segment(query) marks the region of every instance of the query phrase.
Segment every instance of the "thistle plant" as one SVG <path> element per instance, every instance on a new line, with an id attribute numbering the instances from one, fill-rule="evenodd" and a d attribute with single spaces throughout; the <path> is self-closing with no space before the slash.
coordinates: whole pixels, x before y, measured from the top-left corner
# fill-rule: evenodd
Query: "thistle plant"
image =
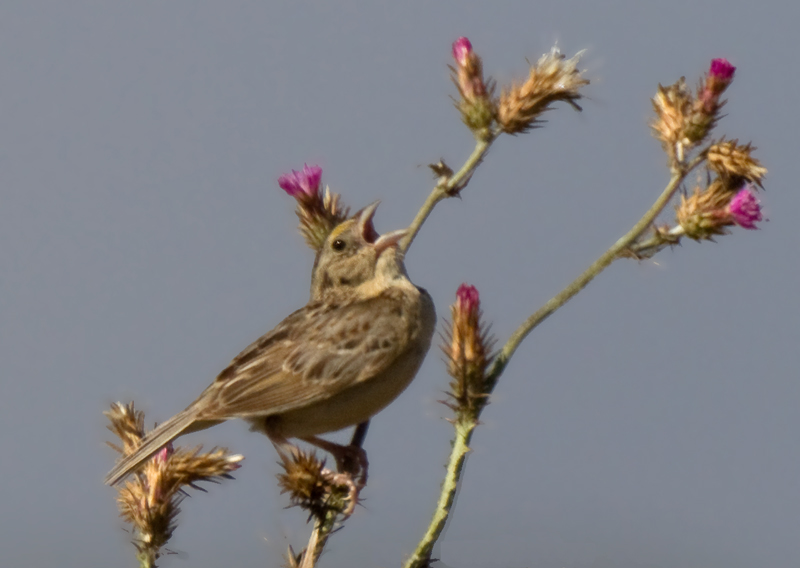
<path id="1" fill-rule="evenodd" d="M 655 116 L 650 125 L 665 154 L 670 179 L 644 215 L 573 281 L 525 319 L 498 348 L 485 320 L 477 288 L 464 284 L 458 289 L 442 334 L 441 348 L 450 379 L 444 404 L 450 409 L 454 433 L 442 488 L 430 522 L 404 566 L 408 568 L 430 567 L 432 551 L 452 513 L 470 442 L 512 356 L 529 333 L 573 297 L 616 260 L 650 258 L 688 238 L 698 242 L 713 241 L 738 227 L 754 231 L 764 219 L 758 194 L 762 190 L 766 170 L 754 155 L 755 146 L 717 133 L 726 101 L 722 98 L 734 80 L 736 68 L 725 59 L 714 59 L 693 91 L 682 77 L 669 86 L 658 85 L 652 101 Z M 473 151 L 457 169 L 442 161 L 429 165 L 435 176 L 434 186 L 400 241 L 400 251 L 406 254 L 434 207 L 448 198 L 461 197 L 493 143 L 504 134 L 517 136 L 543 126 L 542 115 L 564 102 L 577 111 L 589 81 L 579 67 L 581 53 L 567 59 L 556 47 L 529 66 L 526 76 L 499 87 L 485 73 L 484 62 L 468 39 L 461 37 L 452 44 L 452 80 L 456 87 L 455 107 L 476 141 Z M 146 556 L 150 566 L 175 528 L 180 486 L 230 475 L 242 458 L 219 451 L 206 454 L 169 448 L 159 453 L 119 491 L 122 516 L 134 525 L 140 559 Z M 314 525 L 307 546 L 297 554 L 290 546 L 286 559 L 289 567 L 314 567 L 330 535 L 353 513 L 360 491 L 339 474 L 358 471 L 356 457 L 340 460 L 333 474 L 315 454 L 301 452 L 283 460 L 279 483 L 291 503 L 306 511 Z M 318 251 L 333 228 L 348 215 L 339 195 L 321 187 L 322 169 L 307 165 L 279 178 L 278 185 L 296 201 L 300 232 L 313 251 Z M 142 415 L 129 406 L 115 405 L 109 414 L 113 430 L 123 441 L 122 453 L 133 451 L 144 434 Z M 359 450 L 367 430 L 366 422 L 357 428 L 350 446 Z M 667 210 L 674 210 L 674 218 L 666 220 Z M 698 179 L 686 182 L 693 173 Z"/>
<path id="2" fill-rule="evenodd" d="M 232 479 L 231 474 L 240 467 L 243 456 L 229 453 L 225 448 L 216 448 L 204 453 L 199 447 L 191 450 L 180 448 L 176 450 L 169 443 L 145 464 L 143 468 L 118 488 L 117 500 L 121 517 L 132 525 L 137 558 L 141 568 L 155 567 L 155 561 L 164 554 L 165 548 L 177 525 L 180 504 L 186 494 L 183 488 L 187 487 L 202 490 L 197 484 L 201 482 L 216 482 L 221 479 Z M 105 414 L 110 422 L 109 429 L 121 440 L 121 446 L 109 443 L 119 454 L 126 455 L 132 453 L 146 436 L 143 412 L 135 410 L 133 403 L 126 405 L 115 403 Z"/>

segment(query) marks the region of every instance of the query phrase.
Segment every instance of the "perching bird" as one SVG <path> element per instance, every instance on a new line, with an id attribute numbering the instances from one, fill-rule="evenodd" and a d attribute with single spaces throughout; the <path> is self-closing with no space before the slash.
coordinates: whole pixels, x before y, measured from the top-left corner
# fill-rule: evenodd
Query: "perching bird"
<path id="1" fill-rule="evenodd" d="M 200 396 L 188 407 L 157 427 L 134 452 L 120 460 L 104 479 L 106 484 L 116 484 L 173 439 L 236 418 L 244 418 L 255 430 L 265 432 L 281 455 L 288 456 L 295 447 L 287 439 L 300 438 L 331 452 L 340 447 L 316 436 L 364 422 L 394 400 L 412 381 L 430 347 L 436 320 L 434 305 L 429 294 L 409 281 L 397 243 L 406 233 L 398 230 L 378 237 L 372 223 L 377 201 L 334 228 L 317 254 L 313 271 L 311 301 L 242 351 Z"/>

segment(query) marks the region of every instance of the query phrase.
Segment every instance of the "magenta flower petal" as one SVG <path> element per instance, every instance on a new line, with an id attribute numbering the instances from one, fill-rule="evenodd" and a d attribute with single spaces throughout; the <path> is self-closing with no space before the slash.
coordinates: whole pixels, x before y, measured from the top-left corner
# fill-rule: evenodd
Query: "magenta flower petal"
<path id="1" fill-rule="evenodd" d="M 283 175 L 278 178 L 278 185 L 291 196 L 296 198 L 304 196 L 313 196 L 318 193 L 322 174 L 322 169 L 318 166 L 311 166 L 305 165 L 300 172 L 292 170 L 292 173 Z"/>
<path id="2" fill-rule="evenodd" d="M 457 298 L 457 310 L 465 315 L 470 314 L 474 314 L 478 309 L 480 304 L 479 293 L 476 287 L 463 283 L 458 289 L 456 294 Z"/>
<path id="3" fill-rule="evenodd" d="M 738 192 L 732 199 L 728 206 L 728 210 L 731 217 L 734 222 L 744 228 L 753 230 L 758 228 L 755 223 L 761 221 L 763 217 L 761 211 L 760 203 L 755 194 L 749 187 L 745 187 Z"/>
<path id="4" fill-rule="evenodd" d="M 453 56 L 459 66 L 464 66 L 466 63 L 469 56 L 472 51 L 472 46 L 467 37 L 459 37 L 452 45 Z"/>
<path id="5" fill-rule="evenodd" d="M 710 66 L 709 75 L 719 80 L 730 82 L 733 78 L 736 67 L 729 63 L 727 59 L 723 58 L 716 58 L 718 59 L 713 59 Z"/>

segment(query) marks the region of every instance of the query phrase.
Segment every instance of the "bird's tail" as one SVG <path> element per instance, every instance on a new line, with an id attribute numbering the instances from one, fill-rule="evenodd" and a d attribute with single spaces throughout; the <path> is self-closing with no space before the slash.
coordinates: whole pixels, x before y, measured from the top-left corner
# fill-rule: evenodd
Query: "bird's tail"
<path id="1" fill-rule="evenodd" d="M 143 443 L 132 453 L 126 456 L 117 463 L 104 479 L 104 483 L 108 485 L 115 485 L 168 443 L 189 429 L 195 421 L 197 412 L 194 408 L 189 407 L 160 425 L 144 439 Z"/>

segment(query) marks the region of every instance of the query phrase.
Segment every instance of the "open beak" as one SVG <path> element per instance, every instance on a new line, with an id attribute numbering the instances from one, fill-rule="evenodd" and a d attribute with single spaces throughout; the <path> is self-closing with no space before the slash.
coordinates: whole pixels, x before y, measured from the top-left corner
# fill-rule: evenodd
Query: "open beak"
<path id="1" fill-rule="evenodd" d="M 390 232 L 380 236 L 375 229 L 372 220 L 376 211 L 380 201 L 376 201 L 358 212 L 358 226 L 365 241 L 372 244 L 378 255 L 391 246 L 396 246 L 403 237 L 407 234 L 407 230 L 399 230 Z"/>

